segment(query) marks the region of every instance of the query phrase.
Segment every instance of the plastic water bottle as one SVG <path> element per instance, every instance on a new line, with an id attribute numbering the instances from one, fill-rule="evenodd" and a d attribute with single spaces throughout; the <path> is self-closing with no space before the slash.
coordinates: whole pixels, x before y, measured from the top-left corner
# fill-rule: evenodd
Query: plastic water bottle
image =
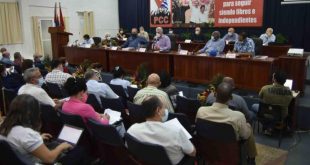
<path id="1" fill-rule="evenodd" d="M 182 45 L 178 44 L 178 53 L 182 52 L 181 51 L 181 46 Z"/>

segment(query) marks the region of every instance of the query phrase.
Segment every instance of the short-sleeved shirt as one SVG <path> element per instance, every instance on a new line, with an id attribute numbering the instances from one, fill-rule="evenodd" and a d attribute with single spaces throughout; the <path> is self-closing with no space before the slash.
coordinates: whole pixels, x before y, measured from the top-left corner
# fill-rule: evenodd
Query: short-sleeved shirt
<path id="1" fill-rule="evenodd" d="M 7 139 L 10 143 L 14 145 L 17 150 L 23 155 L 30 160 L 31 160 L 34 162 L 38 162 L 41 161 L 30 153 L 37 149 L 43 144 L 43 140 L 40 134 L 40 133 L 35 131 L 30 128 L 28 128 L 20 126 L 14 126 L 9 133 L 7 137 Z"/>
<path id="2" fill-rule="evenodd" d="M 223 38 L 224 41 L 232 42 L 230 41 L 236 42 L 238 39 L 238 34 L 236 33 L 231 34 L 233 35 L 226 34 Z"/>
<path id="3" fill-rule="evenodd" d="M 130 87 L 131 83 L 127 80 L 122 79 L 118 78 L 114 78 L 116 79 L 112 79 L 110 82 L 110 84 L 116 85 L 120 85 L 126 90 L 129 85 Z"/>
<path id="4" fill-rule="evenodd" d="M 224 48 L 225 48 L 225 44 L 224 40 L 221 39 L 213 40 L 212 39 L 208 41 L 204 47 L 205 48 L 203 48 L 200 50 L 198 51 L 201 53 L 209 52 L 213 50 L 216 50 L 218 52 L 223 52 Z"/>
<path id="5" fill-rule="evenodd" d="M 293 97 L 292 94 L 291 90 L 289 88 L 282 85 L 276 84 L 272 84 L 274 85 L 267 85 L 262 88 L 259 94 L 259 96 L 265 103 L 270 104 L 281 105 L 283 109 L 282 117 L 286 117 L 288 113 L 288 107 Z"/>
<path id="6" fill-rule="evenodd" d="M 263 44 L 263 45 L 267 45 L 266 46 L 271 42 L 275 42 L 276 38 L 277 37 L 273 34 L 270 36 L 269 36 L 265 33 L 261 35 L 260 38 L 261 40 L 262 38 Z"/>
<path id="7" fill-rule="evenodd" d="M 127 132 L 138 140 L 140 141 L 159 145 L 164 147 L 170 160 L 171 160 L 172 164 L 176 164 L 180 162 L 184 156 L 184 154 L 191 154 L 194 150 L 194 146 L 182 131 L 169 128 L 164 125 L 164 123 L 153 121 L 145 121 L 147 122 L 132 125 L 128 130 Z"/>
<path id="8" fill-rule="evenodd" d="M 154 44 L 160 48 L 160 51 L 170 51 L 171 47 L 171 42 L 170 38 L 166 35 L 162 35 L 162 36 L 158 38 L 156 42 Z"/>
<path id="9" fill-rule="evenodd" d="M 118 98 L 119 96 L 113 92 L 113 91 L 107 84 L 98 82 L 99 81 L 94 80 L 90 80 L 86 82 L 88 93 L 90 93 L 94 94 L 99 102 L 101 102 L 100 99 L 100 97 L 109 98 Z"/>
<path id="10" fill-rule="evenodd" d="M 68 78 L 73 77 L 70 74 L 66 73 L 65 73 L 62 71 L 55 69 L 54 70 L 46 75 L 45 80 L 46 82 L 51 83 L 57 84 L 63 86 L 65 82 L 66 82 Z"/>
<path id="11" fill-rule="evenodd" d="M 238 53 L 255 53 L 255 45 L 253 40 L 249 38 L 246 38 L 244 41 L 244 42 L 237 41 L 234 46 L 234 51 Z"/>

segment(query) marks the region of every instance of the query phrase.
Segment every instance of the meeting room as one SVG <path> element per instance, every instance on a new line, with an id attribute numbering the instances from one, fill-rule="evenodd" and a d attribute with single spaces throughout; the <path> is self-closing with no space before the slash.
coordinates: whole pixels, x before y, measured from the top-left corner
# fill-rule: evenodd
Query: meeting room
<path id="1" fill-rule="evenodd" d="M 306 165 L 310 164 L 310 95 L 310 0 L 47 0 L 0 0 L 0 165 L 171 165 Z"/>

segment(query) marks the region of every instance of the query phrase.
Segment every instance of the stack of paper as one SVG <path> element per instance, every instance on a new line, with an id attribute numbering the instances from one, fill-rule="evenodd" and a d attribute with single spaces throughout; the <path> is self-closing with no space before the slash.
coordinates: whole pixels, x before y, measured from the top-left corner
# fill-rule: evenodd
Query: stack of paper
<path id="1" fill-rule="evenodd" d="M 184 134 L 185 134 L 188 139 L 191 139 L 192 137 L 189 133 L 181 124 L 178 120 L 179 119 L 175 118 L 173 119 L 168 121 L 164 123 L 167 127 L 171 127 L 169 128 L 176 130 L 174 129 L 181 130 L 182 130 Z"/>
<path id="2" fill-rule="evenodd" d="M 109 123 L 110 125 L 115 123 L 116 122 L 120 121 L 122 119 L 121 116 L 121 112 L 116 111 L 109 109 L 105 109 L 105 114 L 108 114 L 110 116 Z"/>

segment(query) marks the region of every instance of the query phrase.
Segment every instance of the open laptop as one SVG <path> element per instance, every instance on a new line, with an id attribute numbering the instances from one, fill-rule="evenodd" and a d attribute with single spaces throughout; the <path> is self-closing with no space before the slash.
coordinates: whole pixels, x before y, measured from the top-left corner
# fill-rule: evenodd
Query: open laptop
<path id="1" fill-rule="evenodd" d="M 293 82 L 293 80 L 291 79 L 287 79 L 284 85 L 284 86 L 290 88 L 288 89 L 292 90 Z"/>

